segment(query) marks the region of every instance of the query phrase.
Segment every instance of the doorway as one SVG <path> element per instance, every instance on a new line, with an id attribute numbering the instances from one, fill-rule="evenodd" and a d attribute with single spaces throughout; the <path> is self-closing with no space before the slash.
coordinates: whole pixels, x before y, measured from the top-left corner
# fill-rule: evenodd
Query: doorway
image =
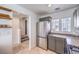
<path id="1" fill-rule="evenodd" d="M 12 49 L 15 51 L 12 53 L 17 53 L 21 51 L 21 50 L 28 49 L 29 49 L 29 42 L 28 29 L 28 24 L 27 26 L 28 20 L 27 22 L 28 19 L 26 18 L 28 17 L 22 14 L 19 16 L 18 26 L 20 31 L 19 34 L 20 39 L 19 40 L 20 43 Z"/>
<path id="2" fill-rule="evenodd" d="M 25 41 L 29 40 L 27 33 L 27 18 L 26 17 L 22 17 L 20 20 L 20 25 L 21 37 L 21 43 Z"/>

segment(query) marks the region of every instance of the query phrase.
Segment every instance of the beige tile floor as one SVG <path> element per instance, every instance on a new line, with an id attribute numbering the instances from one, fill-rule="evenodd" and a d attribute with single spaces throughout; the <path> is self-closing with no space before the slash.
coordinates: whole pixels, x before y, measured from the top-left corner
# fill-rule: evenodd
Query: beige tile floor
<path id="1" fill-rule="evenodd" d="M 30 50 L 28 49 L 27 48 L 18 52 L 18 54 L 56 54 L 56 53 L 48 50 L 46 51 L 40 48 L 36 47 Z"/>
<path id="2" fill-rule="evenodd" d="M 25 49 L 28 49 L 29 40 L 28 42 L 28 40 L 23 42 L 17 46 L 13 48 L 13 53 L 19 53 L 17 52 L 21 51 Z"/>
<path id="3" fill-rule="evenodd" d="M 18 46 L 13 49 L 13 52 L 16 54 L 56 54 L 56 53 L 49 50 L 47 50 L 47 51 L 42 49 L 38 47 L 32 48 L 30 51 L 28 47 L 29 42 L 27 41 L 26 41 L 24 42 Z"/>

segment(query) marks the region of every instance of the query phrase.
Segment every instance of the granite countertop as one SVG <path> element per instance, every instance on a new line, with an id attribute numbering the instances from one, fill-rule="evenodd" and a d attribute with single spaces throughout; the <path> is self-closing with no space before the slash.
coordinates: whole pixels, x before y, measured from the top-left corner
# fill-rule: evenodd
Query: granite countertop
<path id="1" fill-rule="evenodd" d="M 67 44 L 72 45 L 79 47 L 79 37 L 69 36 L 65 35 L 53 34 L 48 34 L 51 36 L 60 37 L 61 38 L 65 38 L 67 42 Z"/>
<path id="2" fill-rule="evenodd" d="M 79 38 L 79 33 L 71 32 L 53 32 L 49 33 L 52 34 L 63 35 L 75 36 L 78 36 Z"/>
<path id="3" fill-rule="evenodd" d="M 64 35 L 52 34 L 54 35 L 50 34 L 50 36 L 53 36 L 62 38 L 66 38 L 66 36 Z"/>

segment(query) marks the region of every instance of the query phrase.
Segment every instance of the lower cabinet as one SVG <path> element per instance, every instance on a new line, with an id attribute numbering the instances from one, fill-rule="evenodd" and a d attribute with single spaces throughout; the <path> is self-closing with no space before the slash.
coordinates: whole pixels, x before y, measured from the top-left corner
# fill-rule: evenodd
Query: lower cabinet
<path id="1" fill-rule="evenodd" d="M 64 38 L 58 38 L 54 39 L 56 40 L 56 52 L 59 53 L 64 53 L 64 51 L 65 43 Z"/>
<path id="2" fill-rule="evenodd" d="M 55 38 L 53 37 L 54 38 L 50 37 L 48 39 L 48 49 L 55 51 Z"/>
<path id="3" fill-rule="evenodd" d="M 64 51 L 65 43 L 65 38 L 56 37 L 52 36 L 49 36 L 48 39 L 48 49 L 54 51 L 58 53 L 62 53 L 63 55 Z"/>
<path id="4" fill-rule="evenodd" d="M 0 54 L 7 54 L 12 53 L 12 29 L 10 28 L 1 28 L 0 31 Z"/>

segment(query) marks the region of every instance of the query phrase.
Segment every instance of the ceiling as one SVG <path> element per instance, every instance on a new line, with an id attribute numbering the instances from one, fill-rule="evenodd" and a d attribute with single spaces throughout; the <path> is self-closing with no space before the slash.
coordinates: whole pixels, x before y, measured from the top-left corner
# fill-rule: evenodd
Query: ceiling
<path id="1" fill-rule="evenodd" d="M 51 13 L 59 12 L 63 10 L 64 10 L 78 6 L 78 4 L 52 4 L 52 6 L 50 7 L 48 7 L 48 4 L 19 4 L 19 5 L 32 11 L 39 15 L 43 15 Z"/>

